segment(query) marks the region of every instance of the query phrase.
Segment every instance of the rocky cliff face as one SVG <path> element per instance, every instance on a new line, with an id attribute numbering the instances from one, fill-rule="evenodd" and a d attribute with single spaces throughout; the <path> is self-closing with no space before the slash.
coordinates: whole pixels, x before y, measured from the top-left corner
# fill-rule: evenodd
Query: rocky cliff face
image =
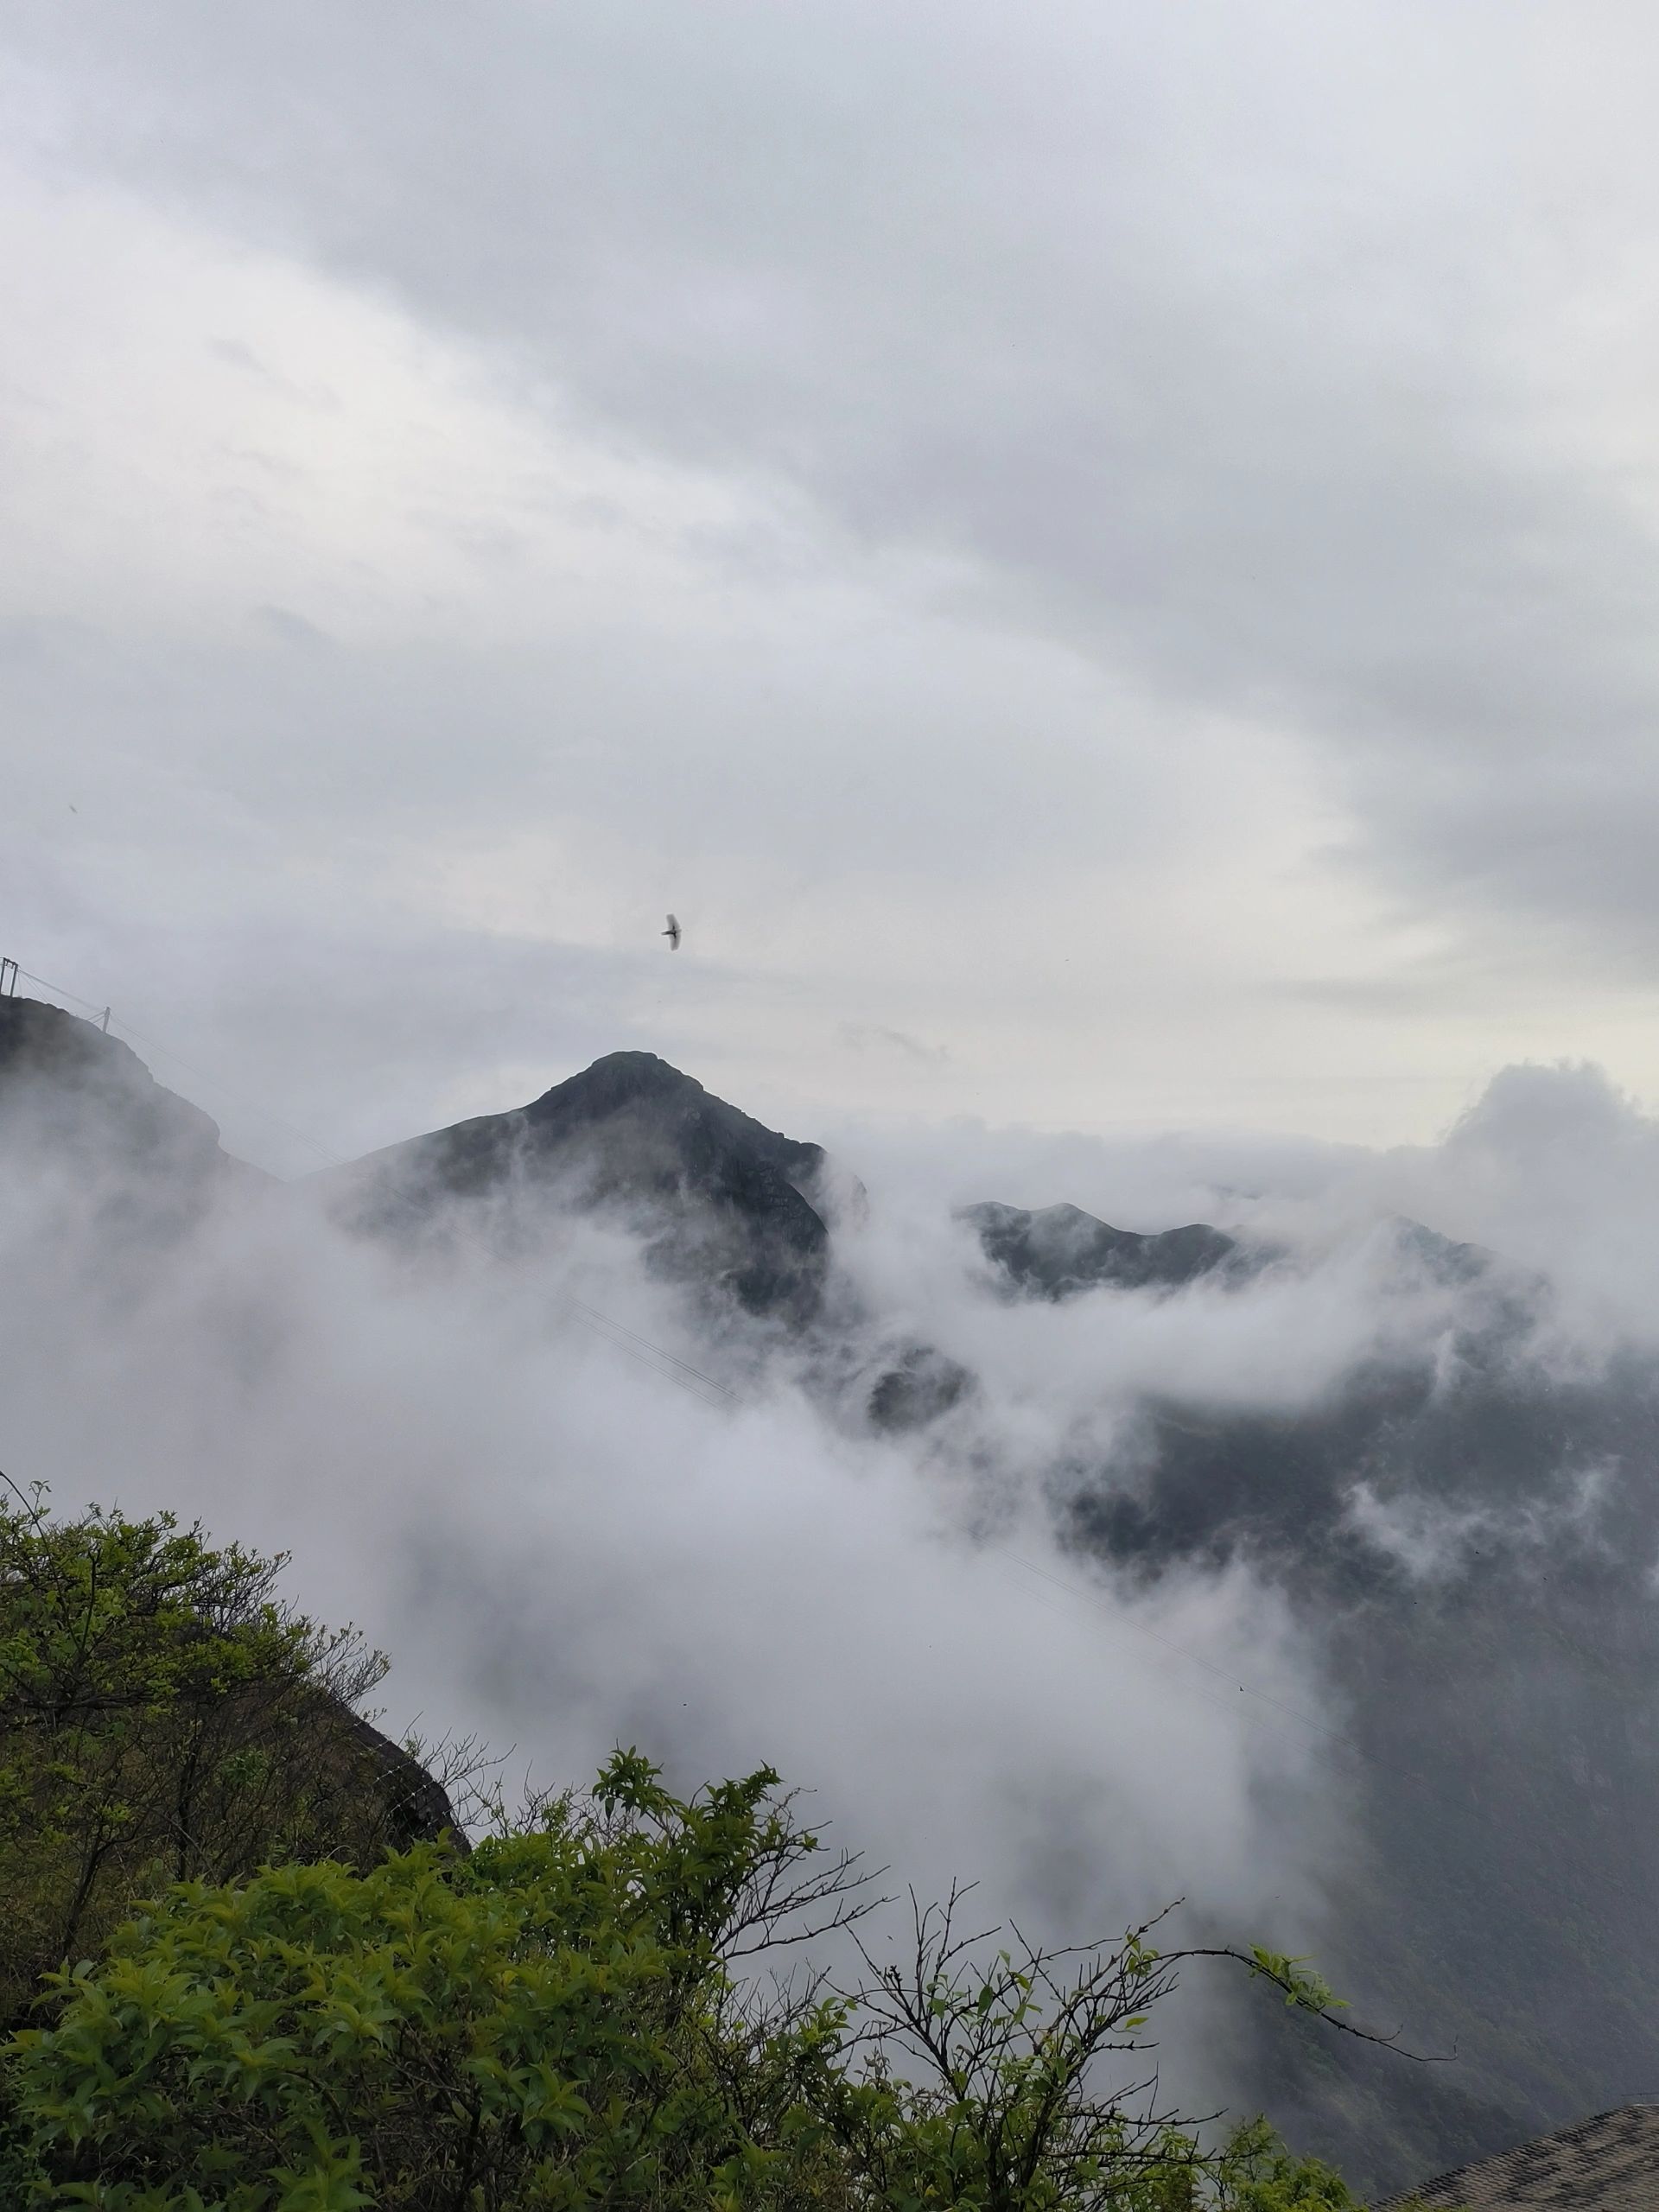
<path id="1" fill-rule="evenodd" d="M 378 1839 L 385 1849 L 404 1850 L 421 1842 L 442 1843 L 464 1856 L 471 1848 L 444 1786 L 409 1751 L 359 1714 L 331 1701 L 319 1710 L 316 1736 L 320 1766 L 332 1767 L 338 1786 L 353 1789 L 373 1808 L 380 1825 Z"/>

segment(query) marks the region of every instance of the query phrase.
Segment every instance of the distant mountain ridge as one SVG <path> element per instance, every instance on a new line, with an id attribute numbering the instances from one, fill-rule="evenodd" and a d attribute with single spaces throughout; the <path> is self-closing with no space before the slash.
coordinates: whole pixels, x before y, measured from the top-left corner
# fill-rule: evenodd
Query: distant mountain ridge
<path id="1" fill-rule="evenodd" d="M 1208 1224 L 1198 1224 L 1145 1235 L 1115 1228 L 1075 1205 L 1062 1203 L 1033 1211 L 996 1202 L 982 1202 L 958 1210 L 957 1217 L 975 1230 L 985 1255 L 1018 1291 L 1058 1301 L 1106 1285 L 1128 1289 L 1183 1287 L 1201 1277 L 1240 1266 L 1244 1258 L 1237 1241 Z"/>

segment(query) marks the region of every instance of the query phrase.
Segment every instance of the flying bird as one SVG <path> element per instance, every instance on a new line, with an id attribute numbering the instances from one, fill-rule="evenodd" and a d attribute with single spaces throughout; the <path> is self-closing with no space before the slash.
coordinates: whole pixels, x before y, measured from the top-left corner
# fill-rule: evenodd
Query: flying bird
<path id="1" fill-rule="evenodd" d="M 681 927 L 675 915 L 671 912 L 667 915 L 667 926 L 662 934 L 669 939 L 671 950 L 677 950 L 681 942 L 682 933 Z"/>

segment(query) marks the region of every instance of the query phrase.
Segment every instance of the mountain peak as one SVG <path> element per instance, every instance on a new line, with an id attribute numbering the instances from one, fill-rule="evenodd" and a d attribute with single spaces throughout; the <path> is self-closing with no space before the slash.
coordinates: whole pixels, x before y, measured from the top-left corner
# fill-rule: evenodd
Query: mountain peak
<path id="1" fill-rule="evenodd" d="M 615 1098 L 619 1103 L 632 1096 L 664 1096 L 678 1093 L 708 1096 L 703 1085 L 655 1053 L 637 1050 L 620 1050 L 601 1056 L 580 1072 L 556 1084 L 524 1110 L 528 1112 L 561 1095 L 577 1094 L 597 1099 L 602 1096 Z"/>
<path id="2" fill-rule="evenodd" d="M 750 1311 L 804 1318 L 816 1305 L 828 1260 L 829 1231 L 817 1206 L 825 1157 L 822 1148 L 769 1129 L 654 1053 L 626 1050 L 606 1055 L 522 1108 L 470 1120 L 389 1148 L 346 1171 L 346 1210 L 365 1226 L 416 1230 L 462 1202 L 509 1193 L 556 1192 L 560 1205 L 624 1214 L 646 1234 L 654 1262 L 665 1273 L 721 1283 Z M 536 1211 L 515 1202 L 514 1211 L 527 1222 Z"/>

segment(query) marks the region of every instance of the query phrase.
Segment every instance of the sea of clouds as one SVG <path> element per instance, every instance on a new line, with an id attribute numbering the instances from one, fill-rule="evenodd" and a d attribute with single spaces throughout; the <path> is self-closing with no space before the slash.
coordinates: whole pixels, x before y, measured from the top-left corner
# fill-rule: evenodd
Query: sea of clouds
<path id="1" fill-rule="evenodd" d="M 1240 1145 L 1116 1145 L 974 1130 L 843 1132 L 870 1202 L 836 1236 L 836 1295 L 850 1346 L 838 1368 L 760 1332 L 708 1329 L 693 1302 L 651 1274 L 626 1229 L 554 1212 L 511 1260 L 480 1242 L 433 1267 L 348 1235 L 308 1186 L 236 1183 L 192 1217 L 146 1218 L 118 1173 L 36 1152 L 15 1108 L 0 1197 L 0 1467 L 71 1510 L 91 1500 L 200 1518 L 213 1535 L 292 1554 L 288 1587 L 319 1618 L 353 1621 L 391 1655 L 385 1725 L 435 1738 L 477 1732 L 538 1784 L 582 1780 L 616 1743 L 638 1743 L 683 1785 L 766 1763 L 807 1789 L 833 1836 L 927 1893 L 977 1878 L 988 1921 L 1012 1912 L 1048 1936 L 1107 1936 L 1181 1896 L 1231 1937 L 1319 1948 L 1324 1868 L 1349 1844 L 1343 1695 L 1323 1663 L 1320 1624 L 1247 1558 L 1134 1583 L 1059 1546 L 1057 1469 L 1129 1480 L 1148 1399 L 1224 1414 L 1316 1408 L 1365 1364 L 1433 1357 L 1457 1338 L 1465 1295 L 1404 1257 L 1389 1217 L 1406 1212 L 1554 1280 L 1525 1356 L 1592 1366 L 1650 1335 L 1659 1207 L 1659 1127 L 1590 1070 L 1509 1071 L 1440 1147 L 1388 1155 Z M 1254 1281 L 1167 1294 L 1098 1292 L 1056 1306 L 1001 1296 L 950 1207 L 969 1197 L 1076 1200 L 1137 1229 L 1209 1217 L 1283 1254 Z M 905 1436 L 874 1433 L 855 1407 L 887 1348 L 925 1341 L 972 1370 L 976 1389 L 944 1419 Z M 1432 1577 L 1456 1530 L 1382 1512 L 1359 1489 L 1353 1522 L 1412 1573 Z"/>

